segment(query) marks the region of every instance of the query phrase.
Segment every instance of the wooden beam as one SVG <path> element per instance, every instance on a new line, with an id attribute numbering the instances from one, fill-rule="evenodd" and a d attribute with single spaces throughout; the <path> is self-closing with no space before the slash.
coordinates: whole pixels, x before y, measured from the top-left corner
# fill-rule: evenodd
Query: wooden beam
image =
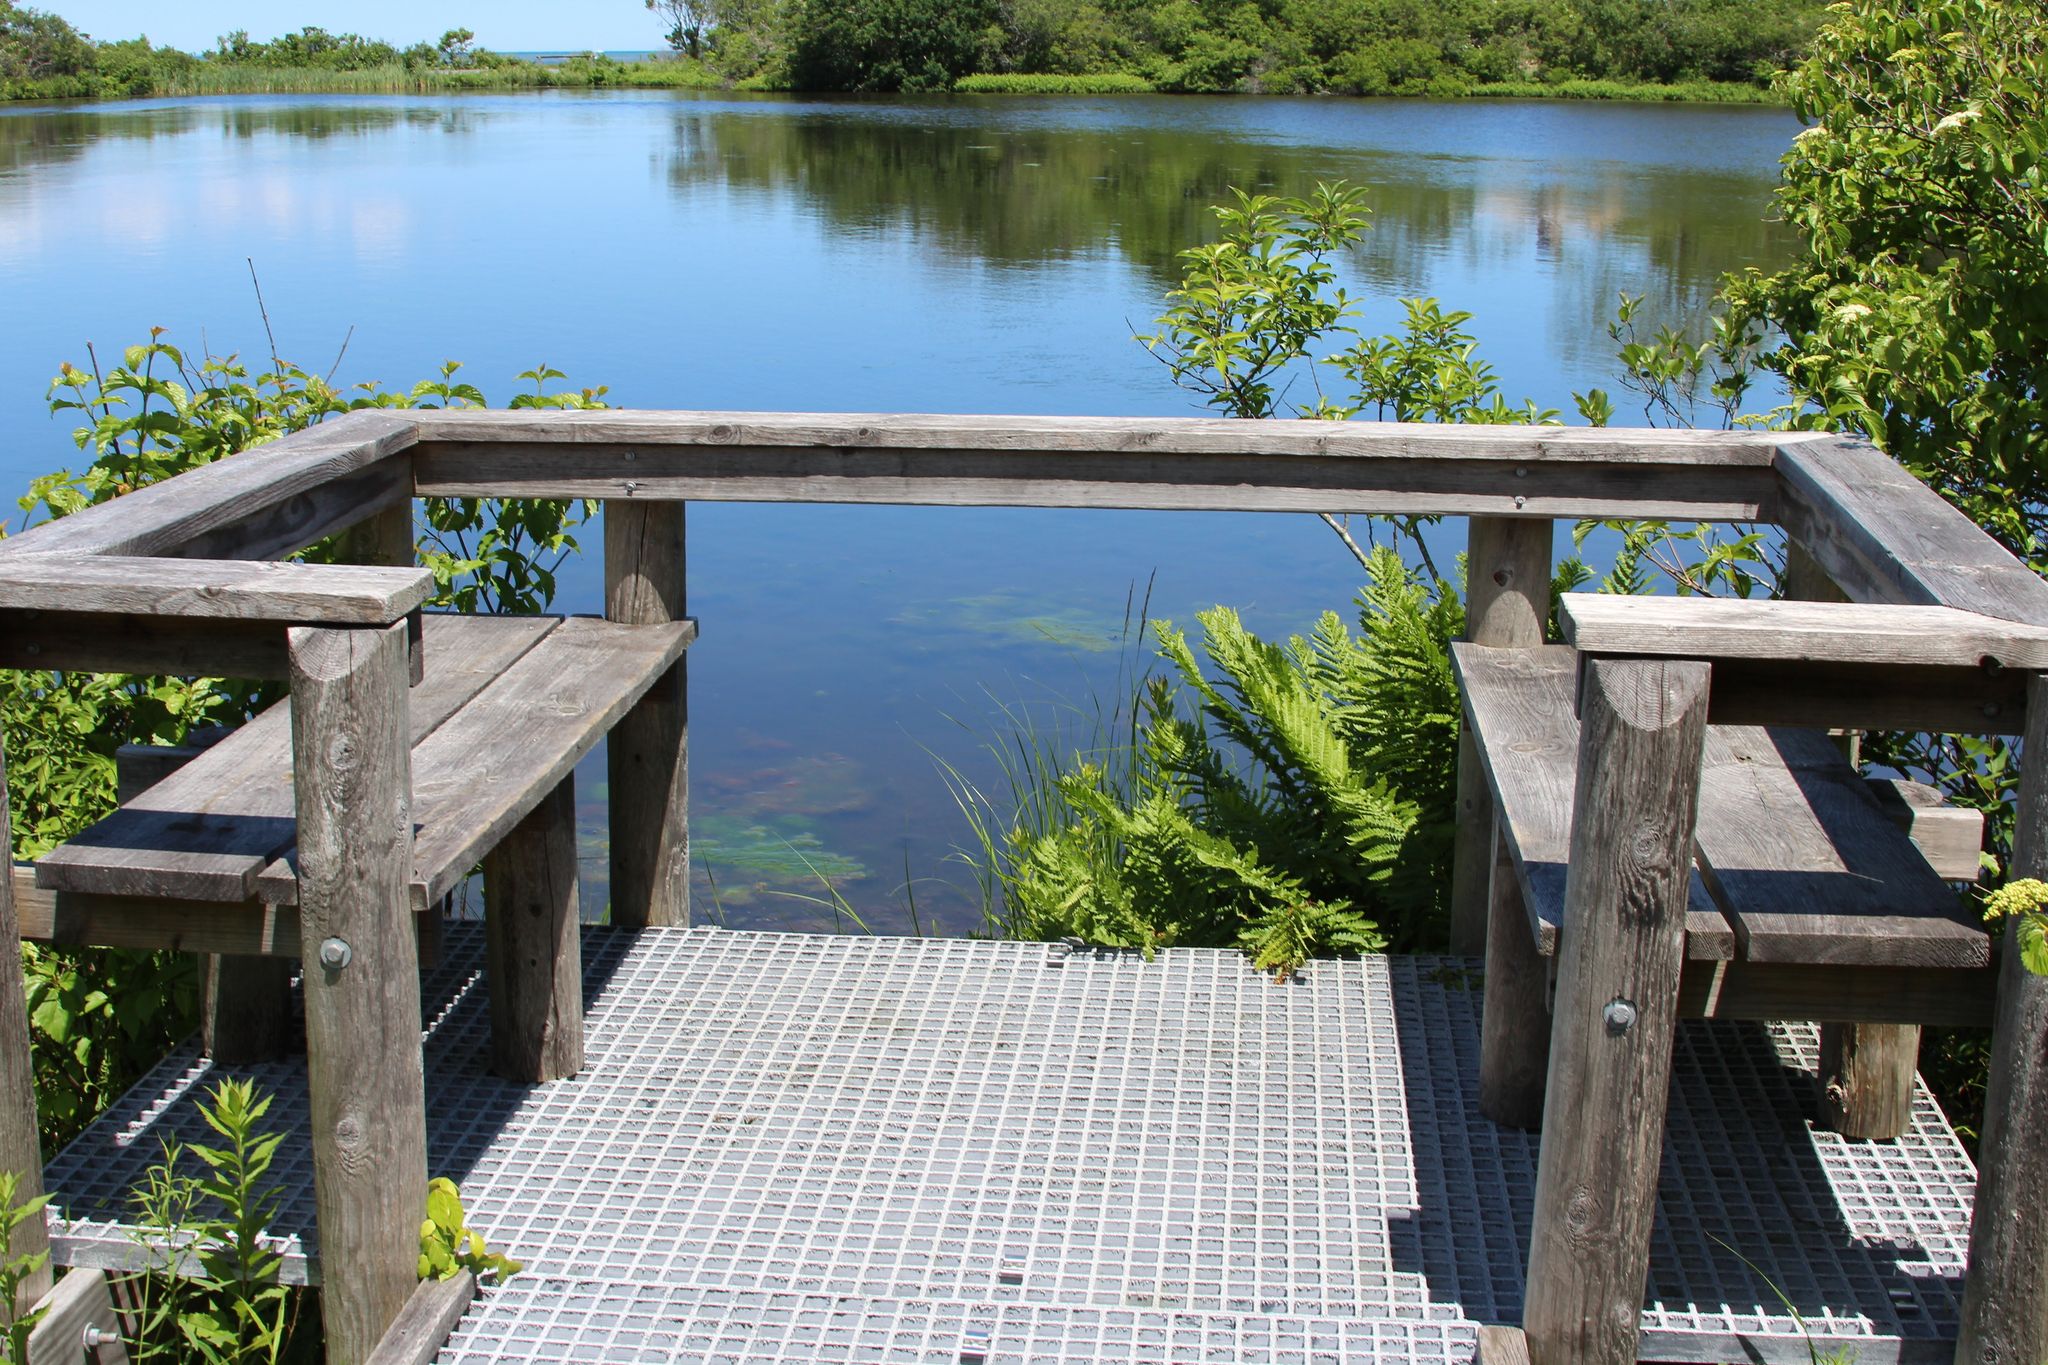
<path id="1" fill-rule="evenodd" d="M 463 412 L 424 414 L 416 475 L 420 495 L 564 497 L 1347 512 L 1382 511 L 1552 517 L 1651 516 L 1749 520 L 1764 516 L 1777 484 L 1767 471 L 1769 442 L 1747 433 L 1679 433 L 1551 427 L 1477 428 L 1435 424 L 901 415 L 654 413 L 613 410 L 554 414 Z"/>
<path id="2" fill-rule="evenodd" d="M 410 414 L 366 410 L 347 414 L 35 528 L 0 542 L 0 560 L 39 555 L 166 555 L 224 528 L 245 525 L 261 540 L 273 529 L 256 523 L 257 516 L 410 448 L 417 432 Z M 227 558 L 246 551 L 231 542 L 215 547 Z"/>
<path id="3" fill-rule="evenodd" d="M 44 1193 L 32 1046 L 29 1031 L 24 977 L 19 964 L 19 943 L 23 935 L 11 879 L 0 882 L 0 950 L 8 955 L 0 974 L 0 1170 L 13 1172 L 16 1178 L 15 1200 L 27 1201 Z M 42 1255 L 49 1250 L 49 1237 L 43 1216 L 26 1219 L 0 1251 L 11 1257 Z M 52 1287 L 48 1263 L 25 1276 L 18 1289 L 17 1302 L 6 1306 L 9 1317 L 26 1310 Z M 6 807 L 5 754 L 0 751 L 0 811 Z"/>
<path id="4" fill-rule="evenodd" d="M 23 939 L 75 946 L 94 946 L 298 957 L 300 945 L 296 911 L 249 901 L 242 903 L 149 897 L 125 897 L 54 891 L 38 887 L 34 868 L 17 864 L 12 868 L 11 885 L 21 915 L 20 928 Z"/>
<path id="5" fill-rule="evenodd" d="M 39 1306 L 44 1315 L 29 1333 L 26 1365 L 125 1365 L 129 1359 L 105 1270 L 76 1267 L 67 1270 Z M 96 1346 L 84 1346 L 87 1331 L 97 1329 Z"/>
<path id="6" fill-rule="evenodd" d="M 1548 519 L 1470 518 L 1466 570 L 1466 641 L 1497 648 L 1528 648 L 1542 645 L 1547 631 L 1553 527 Z M 1457 802 L 1451 894 L 1451 952 L 1465 957 L 1485 954 L 1490 882 L 1494 860 L 1494 811 L 1477 745 L 1469 730 L 1461 729 L 1457 774 Z"/>
<path id="7" fill-rule="evenodd" d="M 269 561 L 166 559 L 123 556 L 70 557 L 26 556 L 0 560 L 0 601 L 16 612 L 87 613 L 304 624 L 379 625 L 399 620 L 422 605 L 434 589 L 433 576 L 422 569 L 340 565 L 314 565 Z"/>
<path id="8" fill-rule="evenodd" d="M 1991 968 L 1959 969 L 1756 963 L 1738 961 L 1688 961 L 1678 1002 L 1680 1016 L 1751 1021 L 1828 1021 L 1869 1025 L 1918 1024 L 1963 1027 L 1985 1027 L 1991 1020 Z"/>
<path id="9" fill-rule="evenodd" d="M 578 872 L 573 774 L 566 777 L 483 858 L 487 958 L 486 979 L 491 1011 L 492 1069 L 499 1076 L 521 1083 L 539 1083 L 574 1075 L 582 1069 L 584 1044 Z"/>
<path id="10" fill-rule="evenodd" d="M 1479 1091 L 1479 1111 L 1492 1121 L 1532 1132 L 1542 1127 L 1551 1026 L 1547 997 L 1548 972 L 1545 960 L 1536 950 L 1512 857 L 1503 838 L 1496 835 L 1490 887 L 1491 905 L 1486 942 Z"/>
<path id="11" fill-rule="evenodd" d="M 611 854 L 609 922 L 616 926 L 687 925 L 690 919 L 687 664 L 679 658 L 672 670 L 654 684 L 608 736 L 608 781 Z M 606 617 L 613 622 L 648 626 L 686 617 L 685 508 L 682 504 L 613 500 L 605 509 Z"/>
<path id="12" fill-rule="evenodd" d="M 1523 1320 L 1534 1365 L 1635 1365 L 1684 953 L 1684 923 L 1710 670 L 1697 662 L 1598 661 L 1588 667 L 1577 770 L 1566 915 L 1570 930 L 1562 940 Z"/>
<path id="13" fill-rule="evenodd" d="M 2027 971 L 2021 960 L 2015 924 L 2009 925 L 2001 958 L 1991 1061 L 1979 1153 L 1979 1171 L 1956 1357 L 1958 1361 L 2030 1362 L 2048 1360 L 2048 1201 L 2041 1197 L 2048 1184 L 2048 978 Z M 2012 875 L 2048 880 L 2048 763 L 2023 761 L 2015 830 Z M 2036 674 L 2028 680 L 2028 722 L 2022 755 L 2048 755 L 2048 677 Z"/>
<path id="14" fill-rule="evenodd" d="M 2033 626 L 2048 625 L 2048 585 L 1945 500 L 1868 442 L 1846 437 L 1804 438 L 1781 445 L 1775 462 L 1781 485 L 1777 517 L 1790 535 L 1852 599 L 1857 601 L 1946 606 Z"/>
<path id="15" fill-rule="evenodd" d="M 328 482 L 296 493 L 282 501 L 185 541 L 169 552 L 180 558 L 280 559 L 331 536 L 346 533 L 355 541 L 367 525 L 387 523 L 401 508 L 409 530 L 413 481 L 410 455 L 398 454 Z M 409 541 L 405 558 L 365 558 L 352 551 L 344 557 L 350 563 L 412 564 Z"/>
<path id="16" fill-rule="evenodd" d="M 1560 624 L 1565 640 L 1588 654 L 1784 662 L 1939 667 L 1962 669 L 2048 668 L 2048 627 L 2029 626 L 1948 607 L 1698 597 L 1643 597 L 1601 593 L 1569 593 L 1560 600 Z"/>
<path id="17" fill-rule="evenodd" d="M 470 1271 L 460 1270 L 450 1279 L 422 1281 L 365 1365 L 430 1365 L 477 1294 L 477 1283 Z"/>
<path id="18" fill-rule="evenodd" d="M 1907 833 L 1937 875 L 1950 882 L 1976 882 L 1983 874 L 1984 812 L 1948 804 L 1940 789 L 1908 779 L 1869 777 L 1869 787 L 1881 810 L 1901 831 Z"/>
<path id="19" fill-rule="evenodd" d="M 273 622 L 220 620 L 82 612 L 17 611 L 0 608 L 0 667 L 40 670 L 111 672 L 281 680 L 288 676 L 283 624 Z"/>
<path id="20" fill-rule="evenodd" d="M 308 1046 L 308 1086 L 318 1228 L 322 1253 L 322 1316 L 328 1359 L 336 1365 L 360 1365 L 372 1354 L 417 1287 L 418 1230 L 427 1177 L 416 936 L 406 913 L 412 857 L 406 628 L 402 623 L 373 631 L 297 628 L 291 632 L 293 769 L 298 833 L 301 937 L 308 950 L 303 974 Z"/>
<path id="21" fill-rule="evenodd" d="M 2018 734 L 2025 723 L 2025 673 L 2017 671 L 1818 662 L 1716 660 L 1710 713 L 1713 724 L 1787 726 L 1812 729 L 1929 731 L 1968 734 Z"/>

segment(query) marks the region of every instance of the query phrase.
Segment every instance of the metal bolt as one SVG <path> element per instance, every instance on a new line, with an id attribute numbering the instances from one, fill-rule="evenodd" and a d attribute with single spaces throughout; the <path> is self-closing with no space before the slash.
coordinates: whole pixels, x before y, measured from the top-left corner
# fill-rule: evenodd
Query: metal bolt
<path id="1" fill-rule="evenodd" d="M 1527 478 L 1528 470 L 1526 466 L 1518 466 L 1515 471 L 1515 477 L 1520 478 Z"/>
<path id="2" fill-rule="evenodd" d="M 102 1346 L 115 1345 L 118 1340 L 118 1333 L 108 1331 L 96 1324 L 88 1324 L 83 1329 L 81 1341 L 82 1348 L 88 1351 L 95 1351 Z"/>
<path id="3" fill-rule="evenodd" d="M 1522 495 L 1516 495 L 1514 499 L 1514 503 L 1517 509 L 1523 508 L 1526 504 L 1527 498 Z"/>
<path id="4" fill-rule="evenodd" d="M 1634 1026 L 1638 1019 L 1637 1009 L 1632 1003 L 1624 999 L 1617 998 L 1606 1005 L 1603 1011 L 1603 1016 L 1609 1032 L 1615 1036 L 1621 1036 Z"/>
<path id="5" fill-rule="evenodd" d="M 319 949 L 318 959 L 322 966 L 329 971 L 338 971 L 348 966 L 352 960 L 352 948 L 347 942 L 337 937 L 330 937 L 322 942 Z"/>
<path id="6" fill-rule="evenodd" d="M 623 453 L 623 458 L 627 461 L 633 461 L 637 459 L 637 452 L 633 450 L 628 450 Z"/>

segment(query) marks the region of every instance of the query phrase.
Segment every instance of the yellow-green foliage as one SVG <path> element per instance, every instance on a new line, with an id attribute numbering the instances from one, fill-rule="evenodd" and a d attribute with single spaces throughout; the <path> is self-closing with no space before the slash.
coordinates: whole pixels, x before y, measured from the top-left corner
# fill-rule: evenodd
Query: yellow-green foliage
<path id="1" fill-rule="evenodd" d="M 466 1268 L 480 1279 L 496 1275 L 501 1283 L 522 1270 L 522 1263 L 488 1251 L 482 1233 L 468 1227 L 458 1187 L 449 1179 L 437 1177 L 430 1181 L 426 1201 L 427 1216 L 420 1226 L 419 1278 L 424 1279 L 447 1280 Z"/>

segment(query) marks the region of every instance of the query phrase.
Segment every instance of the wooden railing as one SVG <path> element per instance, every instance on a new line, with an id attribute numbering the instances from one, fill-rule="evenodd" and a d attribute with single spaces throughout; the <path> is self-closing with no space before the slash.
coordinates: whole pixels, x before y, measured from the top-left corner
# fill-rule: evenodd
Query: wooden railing
<path id="1" fill-rule="evenodd" d="M 1761 610 L 1676 601 L 1579 614 L 1575 627 L 1584 653 L 1673 663 L 1698 701 L 1753 720 L 2027 734 L 2048 729 L 2048 585 L 1868 443 L 1829 435 L 1263 421 L 601 411 L 378 411 L 350 415 L 0 542 L 0 665 L 290 676 L 308 687 L 306 725 L 343 731 L 361 719 L 344 698 L 367 659 L 328 654 L 375 636 L 378 685 L 388 687 L 423 575 L 412 569 L 411 501 L 430 496 L 593 498 L 605 501 L 606 615 L 645 625 L 684 615 L 684 504 L 718 500 L 1446 515 L 1469 517 L 1469 636 L 1479 644 L 1526 648 L 1543 642 L 1555 519 L 1600 518 L 1776 523 L 1810 576 L 1800 596 L 1846 601 Z M 1998 1034 L 1960 1359 L 2039 1359 L 2048 1311 L 2048 1070 L 2048 988 L 2008 954 L 1998 1000 Z M 637 704 L 611 738 L 613 922 L 666 925 L 687 920 L 687 694 L 681 665 Z M 1627 1342 L 1644 1280 L 1635 1261 L 1578 1274 L 1570 1303 L 1545 1301 L 1559 1256 L 1611 1233 L 1586 1223 L 1575 1185 L 1547 1140 L 1536 1221 L 1548 1279 L 1531 1285 L 1530 1316 L 1597 1318 L 1585 1359 Z M 419 1124 L 418 1058 L 355 1056 L 354 1107 L 315 1104 L 316 1144 L 364 1152 L 364 1132 Z M 391 1285 L 410 1275 L 410 1231 L 322 1229 L 329 1260 L 360 1259 L 376 1276 L 328 1276 L 330 1307 L 380 1330 L 399 1309 Z M 1484 949 L 1494 814 L 1469 745 L 1462 757 L 1453 927 L 1460 952 Z M 39 1169 L 18 977 L 0 983 L 0 1166 Z M 403 906 L 404 869 L 383 859 L 375 900 L 344 888 L 300 901 L 302 943 L 330 938 L 334 908 L 373 920 Z M 2018 811 L 2014 872 L 2048 875 L 2048 787 L 2030 767 Z M 358 568 L 251 566 L 345 531 Z M 1620 1142 L 1579 1175 L 1621 1164 L 1653 1182 L 1657 1152 Z M 416 1149 L 377 1176 L 385 1190 L 424 1186 Z M 20 930 L 6 879 L 0 879 L 0 941 Z M 335 867 L 354 866 L 350 831 L 330 829 Z M 1783 647 L 1765 658 L 1754 647 L 1766 633 Z"/>

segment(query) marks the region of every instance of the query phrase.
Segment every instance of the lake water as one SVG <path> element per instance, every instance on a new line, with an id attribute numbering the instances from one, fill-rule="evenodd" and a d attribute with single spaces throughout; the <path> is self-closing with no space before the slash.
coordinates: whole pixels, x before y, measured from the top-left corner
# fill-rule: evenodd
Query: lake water
<path id="1" fill-rule="evenodd" d="M 0 482 L 12 487 L 79 457 L 42 396 L 60 361 L 116 351 L 161 324 L 176 344 L 256 355 L 267 349 L 249 275 L 254 261 L 281 353 L 324 371 L 347 339 L 339 377 L 409 385 L 451 357 L 500 404 L 520 371 L 544 361 L 623 406 L 1172 415 L 1195 411 L 1133 340 L 1177 278 L 1175 253 L 1212 232 L 1207 206 L 1235 187 L 1293 194 L 1338 177 L 1371 186 L 1376 228 L 1343 267 L 1373 326 L 1393 327 L 1402 297 L 1428 293 L 1466 310 L 1509 394 L 1569 410 L 1573 390 L 1615 383 L 1603 327 L 1619 291 L 1644 294 L 1657 320 L 1696 320 L 1720 272 L 1783 260 L 1791 239 L 1765 220 L 1776 164 L 1799 125 L 1784 110 L 1588 104 L 1193 98 L 805 99 L 632 92 L 445 98 L 222 99 L 0 111 Z M 1305 516 L 712 505 L 691 511 L 690 597 L 704 634 L 691 655 L 693 814 L 701 901 L 736 927 L 831 926 L 821 874 L 879 931 L 906 931 L 906 876 L 927 928 L 971 929 L 979 915 L 970 875 L 946 854 L 967 838 L 934 756 L 983 781 L 999 707 L 1084 707 L 1115 678 L 1128 598 L 1151 584 L 1153 613 L 1183 621 L 1217 601 L 1239 606 L 1256 628 L 1285 633 L 1350 600 L 1356 567 L 1324 526 Z M 601 573 L 594 553 L 568 568 L 560 607 L 598 610 Z M 604 768 L 587 763 L 578 780 L 595 830 Z M 602 848 L 586 846 L 586 898 L 602 904 Z"/>

